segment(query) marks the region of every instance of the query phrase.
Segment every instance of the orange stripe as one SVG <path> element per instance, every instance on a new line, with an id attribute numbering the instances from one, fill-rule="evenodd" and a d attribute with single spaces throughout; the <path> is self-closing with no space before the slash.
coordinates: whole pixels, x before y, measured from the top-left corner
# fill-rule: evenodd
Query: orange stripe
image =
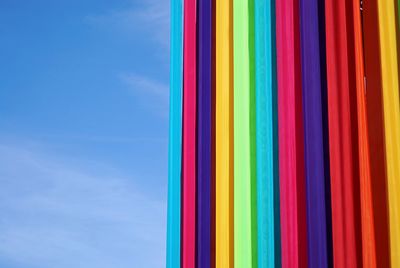
<path id="1" fill-rule="evenodd" d="M 365 79 L 363 53 L 363 45 L 361 19 L 360 2 L 358 1 L 353 1 L 354 36 L 355 42 L 355 55 L 356 77 L 357 109 L 358 121 L 358 141 L 360 181 L 361 216 L 362 236 L 362 251 L 363 267 L 369 268 L 376 267 L 375 234 L 374 231 L 374 223 L 372 201 L 371 180 L 369 150 L 368 129 L 366 114 L 366 97 L 365 92 L 366 88 Z"/>

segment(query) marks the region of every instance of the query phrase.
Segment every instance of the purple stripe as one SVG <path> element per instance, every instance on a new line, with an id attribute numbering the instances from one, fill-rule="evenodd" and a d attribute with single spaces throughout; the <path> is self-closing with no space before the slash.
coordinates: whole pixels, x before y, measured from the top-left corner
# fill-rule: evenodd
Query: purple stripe
<path id="1" fill-rule="evenodd" d="M 308 253 L 309 267 L 314 268 L 321 268 L 328 267 L 327 215 L 325 177 L 326 173 L 325 167 L 323 117 L 323 90 L 326 90 L 323 71 L 321 64 L 321 57 L 324 57 L 323 44 L 320 43 L 320 35 L 324 33 L 323 30 L 324 25 L 320 25 L 320 10 L 323 9 L 323 1 L 315 0 L 301 0 L 300 4 L 302 67 L 302 78 L 304 121 L 306 186 L 307 200 L 307 219 Z"/>
<path id="2" fill-rule="evenodd" d="M 212 69 L 211 63 L 212 57 L 212 4 L 211 0 L 202 0 L 198 2 L 198 23 L 197 27 L 198 43 L 197 54 L 198 72 L 197 76 L 198 90 L 198 107 L 197 116 L 198 120 L 197 133 L 197 152 L 198 156 L 197 171 L 197 220 L 197 241 L 196 258 L 197 267 L 206 268 L 211 267 L 211 222 L 212 204 L 211 200 L 212 180 L 212 175 L 211 162 L 213 158 L 211 154 L 212 150 L 211 144 L 212 132 Z"/>

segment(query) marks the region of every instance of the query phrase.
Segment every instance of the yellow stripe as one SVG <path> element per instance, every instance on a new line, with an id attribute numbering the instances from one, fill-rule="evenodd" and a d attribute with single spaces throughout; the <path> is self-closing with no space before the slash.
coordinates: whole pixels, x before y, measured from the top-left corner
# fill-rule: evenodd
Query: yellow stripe
<path id="1" fill-rule="evenodd" d="M 390 230 L 391 267 L 400 267 L 400 195 L 399 197 L 400 189 L 400 113 L 399 92 L 397 60 L 396 42 L 395 13 L 394 0 L 382 0 L 378 1 L 379 19 L 380 41 L 383 91 L 384 115 L 385 132 L 386 154 L 386 163 L 388 187 Z"/>
<path id="2" fill-rule="evenodd" d="M 232 0 L 218 0 L 216 3 L 216 109 L 216 202 L 216 268 L 228 268 L 233 267 L 233 168 L 233 68 L 232 25 Z"/>

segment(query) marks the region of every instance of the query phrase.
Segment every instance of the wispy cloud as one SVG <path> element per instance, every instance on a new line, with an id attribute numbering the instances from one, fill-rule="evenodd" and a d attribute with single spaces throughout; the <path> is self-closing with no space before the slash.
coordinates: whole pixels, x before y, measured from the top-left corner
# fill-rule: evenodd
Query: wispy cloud
<path id="1" fill-rule="evenodd" d="M 168 107 L 169 89 L 168 85 L 158 82 L 151 78 L 141 75 L 134 73 L 124 73 L 119 75 L 119 80 L 127 86 L 128 90 L 138 97 L 144 99 L 140 102 L 148 106 L 153 110 L 158 111 L 160 115 L 164 116 L 168 115 Z"/>
<path id="2" fill-rule="evenodd" d="M 93 162 L 76 164 L 76 159 L 72 161 L 62 156 L 42 150 L 39 146 L 30 146 L 0 143 L 0 210 L 3 214 L 0 218 L 0 264 L 9 263 L 26 267 L 56 268 L 85 267 L 107 268 L 112 267 L 164 267 L 165 200 L 144 192 L 135 184 L 140 178 L 122 177 L 118 171 Z"/>
<path id="3" fill-rule="evenodd" d="M 121 33 L 132 39 L 136 47 L 146 47 L 151 45 L 153 41 L 156 46 L 152 51 L 157 55 L 162 55 L 163 64 L 167 62 L 169 49 L 169 0 L 144 0 L 142 1 L 132 1 L 131 4 L 124 8 L 110 10 L 102 13 L 94 14 L 90 14 L 85 17 L 86 22 L 95 27 L 112 31 L 113 33 Z M 160 77 L 159 72 L 155 75 L 149 76 L 143 75 L 140 70 L 134 69 L 133 71 L 123 72 L 118 75 L 118 80 L 124 85 L 127 90 L 139 100 L 137 104 L 146 108 L 163 118 L 168 118 L 169 90 L 168 85 Z"/>
<path id="4" fill-rule="evenodd" d="M 101 14 L 90 14 L 84 19 L 91 24 L 113 29 L 114 30 L 121 31 L 130 35 L 139 33 L 143 35 L 147 35 L 146 38 L 151 38 L 167 48 L 169 44 L 169 1 L 165 0 L 145 0 L 139 5 L 132 5 L 131 7 L 123 9 L 117 9 Z"/>
<path id="5" fill-rule="evenodd" d="M 159 98 L 163 101 L 168 101 L 169 91 L 168 92 L 169 89 L 167 85 L 161 83 L 150 78 L 133 73 L 126 74 L 126 73 L 120 75 L 120 79 L 125 83 L 130 86 L 133 91 L 138 92 L 136 91 L 142 92 L 147 95 L 147 94 L 152 95 Z"/>

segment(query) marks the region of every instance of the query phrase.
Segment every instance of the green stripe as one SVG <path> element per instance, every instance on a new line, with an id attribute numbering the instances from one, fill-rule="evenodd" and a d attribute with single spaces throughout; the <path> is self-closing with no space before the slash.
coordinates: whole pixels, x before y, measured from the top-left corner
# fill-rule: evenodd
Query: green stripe
<path id="1" fill-rule="evenodd" d="M 254 45 L 254 4 L 253 0 L 234 0 L 233 4 L 234 18 L 234 31 L 233 35 L 234 43 L 234 263 L 236 268 L 257 268 L 257 249 L 256 186 L 255 121 L 255 86 Z"/>

